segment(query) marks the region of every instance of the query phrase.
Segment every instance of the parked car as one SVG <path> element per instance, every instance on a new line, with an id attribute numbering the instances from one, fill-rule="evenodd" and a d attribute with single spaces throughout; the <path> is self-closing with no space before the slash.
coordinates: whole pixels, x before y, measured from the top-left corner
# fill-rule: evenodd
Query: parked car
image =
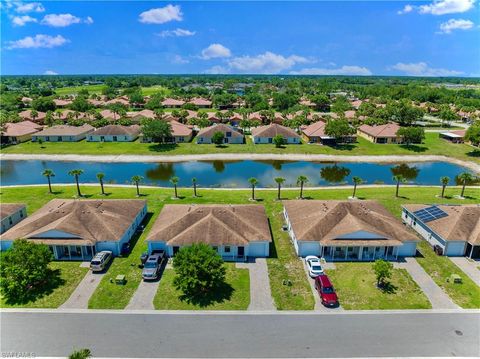
<path id="1" fill-rule="evenodd" d="M 319 294 L 323 305 L 333 307 L 338 305 L 338 298 L 335 292 L 334 288 L 329 279 L 327 275 L 323 274 L 315 277 L 315 288 Z"/>
<path id="2" fill-rule="evenodd" d="M 161 268 L 162 265 L 165 258 L 164 252 L 162 253 L 154 253 L 150 254 L 144 264 L 144 266 L 142 272 L 142 278 L 145 280 L 154 280 L 158 278 Z"/>
<path id="3" fill-rule="evenodd" d="M 307 256 L 305 259 L 308 269 L 310 277 L 314 278 L 325 273 L 321 265 L 320 259 L 318 257 L 314 256 Z"/>
<path id="4" fill-rule="evenodd" d="M 113 255 L 112 251 L 101 251 L 96 254 L 91 261 L 90 265 L 90 269 L 94 272 L 100 272 L 104 270 L 111 261 L 113 259 Z"/>

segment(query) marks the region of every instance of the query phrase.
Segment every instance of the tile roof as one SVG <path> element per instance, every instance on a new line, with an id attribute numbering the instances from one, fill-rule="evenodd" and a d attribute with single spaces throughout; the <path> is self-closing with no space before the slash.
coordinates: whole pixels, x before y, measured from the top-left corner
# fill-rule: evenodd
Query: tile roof
<path id="1" fill-rule="evenodd" d="M 0 203 L 0 219 L 2 220 L 7 217 L 17 212 L 23 208 L 25 208 L 25 204 L 17 203 Z"/>
<path id="2" fill-rule="evenodd" d="M 300 136 L 292 129 L 275 123 L 271 123 L 270 125 L 256 127 L 256 128 L 252 129 L 252 136 L 257 137 L 265 137 L 272 138 L 278 135 L 280 135 L 286 138 L 300 138 Z"/>
<path id="3" fill-rule="evenodd" d="M 11 123 L 6 123 L 4 127 L 4 131 L 2 131 L 2 136 L 17 137 L 32 134 L 37 132 L 43 128 L 43 127 L 30 121 L 26 120 L 21 122 Z"/>
<path id="4" fill-rule="evenodd" d="M 99 128 L 90 134 L 91 135 L 99 135 L 103 136 L 107 135 L 120 136 L 124 135 L 129 136 L 127 135 L 134 136 L 138 136 L 140 132 L 140 126 L 136 125 L 129 126 L 115 125 L 109 125 Z"/>
<path id="5" fill-rule="evenodd" d="M 243 137 L 243 134 L 234 129 L 230 126 L 223 124 L 217 124 L 212 126 L 201 129 L 198 134 L 198 137 L 211 137 L 217 132 L 222 132 L 224 135 L 227 131 L 232 133 L 232 137 Z"/>
<path id="6" fill-rule="evenodd" d="M 302 129 L 303 134 L 304 134 L 308 137 L 330 137 L 325 134 L 325 130 L 326 122 L 320 121 L 318 121 L 313 123 Z"/>
<path id="7" fill-rule="evenodd" d="M 85 124 L 81 126 L 59 125 L 50 127 L 43 130 L 35 134 L 37 136 L 76 136 L 88 133 L 94 130 L 94 127 L 88 124 Z"/>
<path id="8" fill-rule="evenodd" d="M 373 137 L 397 137 L 397 132 L 400 128 L 399 124 L 393 123 L 387 123 L 389 124 L 371 126 L 369 125 L 363 125 L 358 128 L 359 131 L 364 133 Z"/>

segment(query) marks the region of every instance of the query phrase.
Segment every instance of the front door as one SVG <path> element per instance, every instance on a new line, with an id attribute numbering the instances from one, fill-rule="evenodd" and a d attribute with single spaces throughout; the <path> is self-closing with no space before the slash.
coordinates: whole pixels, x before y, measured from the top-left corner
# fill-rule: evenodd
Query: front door
<path id="1" fill-rule="evenodd" d="M 178 246 L 174 246 L 173 249 L 173 255 L 176 255 L 178 253 L 179 249 L 179 247 Z"/>
<path id="2" fill-rule="evenodd" d="M 243 257 L 244 255 L 244 248 L 243 246 L 239 246 L 238 249 L 238 257 Z"/>

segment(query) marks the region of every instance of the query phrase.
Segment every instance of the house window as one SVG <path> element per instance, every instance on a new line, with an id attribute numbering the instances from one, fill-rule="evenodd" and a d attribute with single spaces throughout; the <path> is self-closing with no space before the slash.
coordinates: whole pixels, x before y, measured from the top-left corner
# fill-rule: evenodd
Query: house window
<path id="1" fill-rule="evenodd" d="M 117 142 L 115 141 L 117 141 L 117 136 L 113 136 L 113 141 Z"/>
<path id="2" fill-rule="evenodd" d="M 23 215 L 23 211 L 20 211 L 20 218 L 23 218 L 24 214 Z"/>
<path id="3" fill-rule="evenodd" d="M 50 141 L 50 140 L 49 136 L 46 136 L 45 139 L 45 141 Z"/>
<path id="4" fill-rule="evenodd" d="M 215 252 L 218 252 L 218 246 L 214 246 L 212 247 Z"/>
<path id="5" fill-rule="evenodd" d="M 62 137 L 60 136 L 58 136 L 57 139 L 58 142 L 62 142 Z"/>
<path id="6" fill-rule="evenodd" d="M 268 138 L 268 143 L 272 143 L 273 141 L 273 139 L 272 138 Z"/>
<path id="7" fill-rule="evenodd" d="M 231 251 L 231 250 L 230 246 L 225 246 L 224 249 L 225 254 L 226 253 L 230 253 Z"/>
<path id="8" fill-rule="evenodd" d="M 228 131 L 226 133 L 226 137 L 232 137 L 232 132 Z"/>
<path id="9" fill-rule="evenodd" d="M 12 219 L 13 218 L 9 217 L 9 224 L 12 225 L 13 223 Z"/>

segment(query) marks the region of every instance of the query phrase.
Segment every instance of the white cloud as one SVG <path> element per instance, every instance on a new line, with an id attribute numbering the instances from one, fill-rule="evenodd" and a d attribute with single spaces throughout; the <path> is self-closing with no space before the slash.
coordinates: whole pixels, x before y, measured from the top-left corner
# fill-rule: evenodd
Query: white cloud
<path id="1" fill-rule="evenodd" d="M 77 24 L 81 22 L 81 19 L 71 14 L 48 14 L 42 19 L 41 24 L 44 25 L 55 27 L 65 27 L 69 26 L 73 24 Z"/>
<path id="2" fill-rule="evenodd" d="M 24 16 L 14 16 L 11 18 L 13 26 L 23 26 L 30 22 L 37 22 L 37 19 L 27 15 L 22 15 Z"/>
<path id="3" fill-rule="evenodd" d="M 70 41 L 69 40 L 60 35 L 54 36 L 47 35 L 43 34 L 38 34 L 33 37 L 29 36 L 22 39 L 14 41 L 10 41 L 9 44 L 8 49 L 25 48 L 51 48 L 61 46 Z"/>
<path id="4" fill-rule="evenodd" d="M 203 49 L 201 53 L 201 57 L 206 60 L 214 58 L 222 58 L 231 57 L 231 50 L 222 45 L 217 43 L 215 43 L 210 45 L 207 48 Z"/>
<path id="5" fill-rule="evenodd" d="M 44 6 L 40 3 L 38 2 L 33 2 L 27 3 L 17 2 L 19 3 L 14 3 L 15 7 L 15 11 L 19 13 L 40 12 L 44 12 L 45 10 Z"/>
<path id="6" fill-rule="evenodd" d="M 413 5 L 406 5 L 403 10 L 398 12 L 400 14 L 408 13 L 417 10 L 421 14 L 443 15 L 448 14 L 459 13 L 463 13 L 473 8 L 476 0 L 434 0 L 432 3 L 424 5 L 417 6 Z"/>
<path id="7" fill-rule="evenodd" d="M 172 21 L 183 21 L 183 15 L 181 9 L 179 5 L 172 5 L 170 4 L 162 8 L 155 8 L 141 13 L 139 17 L 139 21 L 143 23 L 150 24 L 161 24 L 166 23 Z"/>
<path id="8" fill-rule="evenodd" d="M 178 55 L 173 56 L 172 60 L 170 61 L 174 64 L 186 64 L 190 62 L 188 59 L 186 59 L 180 55 L 176 54 Z"/>
<path id="9" fill-rule="evenodd" d="M 297 75 L 347 75 L 368 76 L 373 74 L 368 68 L 354 65 L 346 65 L 338 68 L 305 68 L 298 71 L 291 71 L 290 74 Z"/>
<path id="10" fill-rule="evenodd" d="M 470 29 L 474 27 L 474 23 L 472 21 L 463 19 L 449 19 L 448 21 L 441 24 L 440 27 L 440 33 L 450 34 L 452 31 L 457 30 L 466 30 Z"/>
<path id="11" fill-rule="evenodd" d="M 209 74 L 226 74 L 230 73 L 230 70 L 224 66 L 216 65 L 204 71 L 204 73 Z"/>
<path id="12" fill-rule="evenodd" d="M 427 63 L 423 62 L 419 62 L 417 63 L 398 63 L 390 67 L 389 69 L 397 70 L 409 76 L 441 77 L 456 76 L 463 74 L 463 72 L 459 71 L 451 70 L 440 68 L 433 68 L 429 67 Z"/>
<path id="13" fill-rule="evenodd" d="M 92 17 L 88 16 L 84 19 L 84 23 L 88 24 L 89 25 L 94 23 L 92 22 L 94 22 Z"/>
<path id="14" fill-rule="evenodd" d="M 46 70 L 44 73 L 44 75 L 58 75 L 58 73 L 52 70 Z"/>
<path id="15" fill-rule="evenodd" d="M 408 4 L 404 6 L 403 10 L 398 11 L 397 13 L 400 15 L 412 12 L 414 9 L 415 8 L 411 5 L 408 5 Z"/>
<path id="16" fill-rule="evenodd" d="M 156 34 L 157 36 L 164 37 L 183 37 L 192 36 L 196 34 L 196 32 L 185 29 L 178 28 L 174 30 L 165 30 L 161 32 Z"/>
<path id="17" fill-rule="evenodd" d="M 291 68 L 296 64 L 309 62 L 309 60 L 304 57 L 293 55 L 287 57 L 267 51 L 266 53 L 253 56 L 248 56 L 235 57 L 228 62 L 229 67 L 236 72 L 250 73 L 275 74 Z"/>

